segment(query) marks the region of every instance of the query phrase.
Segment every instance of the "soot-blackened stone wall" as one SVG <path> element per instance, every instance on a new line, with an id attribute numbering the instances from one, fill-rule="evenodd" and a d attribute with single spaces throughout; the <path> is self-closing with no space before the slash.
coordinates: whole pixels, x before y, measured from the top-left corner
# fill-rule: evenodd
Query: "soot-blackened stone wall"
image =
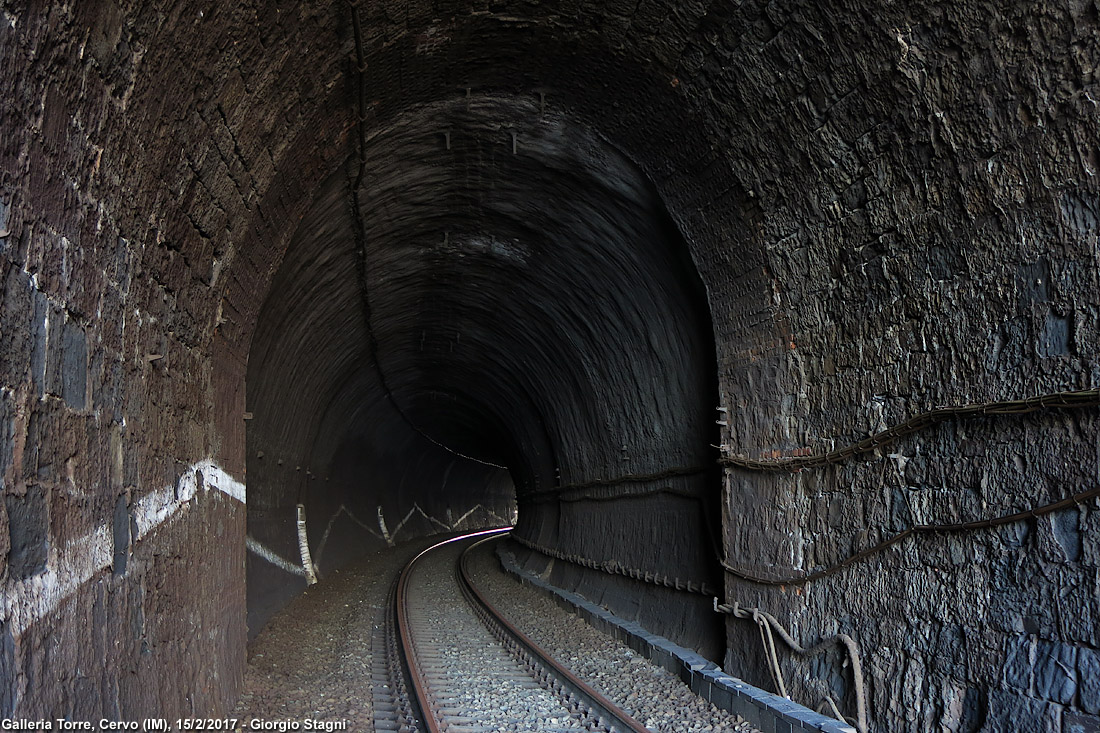
<path id="1" fill-rule="evenodd" d="M 273 22 L 257 23 L 257 8 L 106 2 L 74 6 L 57 3 L 5 4 L 0 12 L 0 83 L 6 104 L 0 141 L 0 267 L 4 281 L 0 357 L 0 558 L 0 716 L 34 719 L 164 716 L 218 713 L 233 705 L 243 672 L 245 639 L 244 368 L 252 325 L 275 260 L 339 146 L 346 110 L 324 82 L 302 84 L 291 55 L 340 43 L 306 11 L 298 14 L 293 35 Z M 326 61 L 312 68 L 323 79 Z"/>
<path id="2" fill-rule="evenodd" d="M 506 469 L 463 457 L 432 441 L 405 413 L 389 392 L 393 378 L 378 370 L 371 330 L 378 327 L 364 300 L 349 191 L 353 174 L 341 169 L 324 182 L 292 240 L 259 316 L 249 355 L 248 390 L 248 546 L 248 622 L 250 633 L 256 634 L 270 615 L 305 587 L 306 577 L 299 545 L 298 504 L 305 506 L 310 559 L 321 577 L 366 552 L 421 535 L 508 525 L 513 521 L 516 496 Z"/>
<path id="3" fill-rule="evenodd" d="M 881 4 L 594 2 L 541 3 L 370 2 L 361 8 L 363 66 L 358 68 L 349 6 L 243 2 L 230 9 L 191 2 L 2 5 L 0 78 L 8 100 L 0 140 L 0 265 L 4 282 L 0 361 L 0 551 L 5 555 L 0 707 L 21 715 L 216 712 L 232 702 L 244 660 L 245 482 L 249 488 L 253 609 L 275 609 L 303 580 L 267 558 L 296 561 L 291 510 L 303 500 L 321 570 L 382 534 L 377 508 L 391 530 L 410 501 L 446 525 L 467 499 L 505 507 L 511 482 L 434 444 L 511 469 L 522 537 L 551 551 L 715 582 L 718 555 L 743 574 L 773 577 L 825 569 L 911 525 L 975 521 L 1040 506 L 1097 483 L 1095 410 L 950 422 L 901 440 L 867 459 L 790 475 L 741 471 L 557 491 L 557 486 L 703 464 L 727 452 L 762 458 L 840 446 L 932 407 L 1097 386 L 1098 11 L 1094 4 Z M 917 535 L 820 580 L 773 587 L 727 576 L 723 599 L 771 612 L 804 644 L 848 633 L 861 649 L 870 723 L 877 730 L 1066 729 L 1097 724 L 1098 507 L 1093 503 L 992 529 Z M 704 603 L 557 562 L 553 574 L 675 635 L 706 627 Z M 807 661 L 780 648 L 779 663 L 792 698 L 854 714 L 856 693 L 840 647 Z M 717 640 L 728 671 L 773 689 L 755 624 L 730 618 Z M 408 477 L 392 468 L 413 454 L 425 458 Z M 705 537 L 720 507 L 718 553 Z M 727 408 L 727 428 L 715 431 L 716 406 Z"/>
<path id="4" fill-rule="evenodd" d="M 871 14 L 770 5 L 758 16 L 746 5 L 731 24 L 752 28 L 737 47 L 718 41 L 719 67 L 696 52 L 703 100 L 738 68 L 737 90 L 769 134 L 735 134 L 734 165 L 746 188 L 741 208 L 750 226 L 745 235 L 766 250 L 756 270 L 775 307 L 767 328 L 747 328 L 736 289 L 712 290 L 724 403 L 730 409 L 729 450 L 754 457 L 833 449 L 934 407 L 1096 387 L 1097 228 L 1095 91 L 1096 11 L 1091 6 L 1013 10 L 965 2 L 949 7 L 884 7 Z M 1099 632 L 1095 501 L 996 529 L 918 535 L 829 577 L 800 586 L 766 587 L 729 578 L 726 599 L 776 612 L 803 644 L 847 632 L 861 645 L 871 721 L 877 729 L 1051 730 L 1096 724 L 1091 662 Z M 948 423 L 893 444 L 864 461 L 774 478 L 732 469 L 726 478 L 726 551 L 728 562 L 747 573 L 772 577 L 823 570 L 913 525 L 979 521 L 1041 506 L 1095 486 L 1098 468 L 1095 408 Z M 855 712 L 851 677 L 840 649 L 827 662 L 788 656 L 782 663 L 794 697 L 814 706 L 829 695 Z M 731 620 L 728 666 L 742 670 L 758 635 L 754 624 Z M 712 249 L 702 270 L 722 267 L 723 254 Z M 773 684 L 762 667 L 748 679 L 764 686 Z"/>

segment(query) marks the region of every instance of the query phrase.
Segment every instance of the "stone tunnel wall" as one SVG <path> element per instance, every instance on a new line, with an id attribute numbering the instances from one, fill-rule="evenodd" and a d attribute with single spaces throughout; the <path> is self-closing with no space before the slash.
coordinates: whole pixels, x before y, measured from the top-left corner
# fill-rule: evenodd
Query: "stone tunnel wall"
<path id="1" fill-rule="evenodd" d="M 297 54 L 310 54 L 311 44 L 331 47 L 329 31 L 299 15 L 293 37 L 276 23 L 256 25 L 256 9 L 110 3 L 3 5 L 0 23 L 4 133 L 0 138 L 0 258 L 4 282 L 0 387 L 1 557 L 0 716 L 27 718 L 171 717 L 227 711 L 235 700 L 244 666 L 244 369 L 252 326 L 275 262 L 342 138 L 345 109 L 322 84 L 315 87 L 297 77 Z"/>
<path id="2" fill-rule="evenodd" d="M 315 572 L 322 578 L 365 553 L 419 536 L 512 524 L 516 498 L 510 475 L 501 467 L 470 460 L 434 443 L 409 420 L 388 393 L 389 383 L 376 362 L 358 275 L 359 257 L 352 231 L 348 171 L 342 168 L 321 184 L 308 214 L 301 220 L 260 312 L 250 350 L 247 379 L 248 427 L 248 624 L 250 636 L 258 632 L 269 617 L 306 586 L 306 573 L 300 552 L 297 506 L 305 506 L 307 539 Z"/>
<path id="3" fill-rule="evenodd" d="M 911 6 L 832 14 L 794 6 L 743 7 L 731 25 L 751 29 L 734 48 L 726 41 L 692 51 L 701 96 L 728 83 L 720 68 L 740 69 L 737 96 L 750 100 L 762 127 L 733 134 L 748 237 L 764 245 L 756 271 L 775 306 L 768 328 L 746 327 L 737 286 L 712 290 L 724 403 L 732 417 L 724 441 L 731 453 L 760 457 L 835 449 L 931 408 L 1097 387 L 1097 245 L 1096 8 L 1088 6 L 1014 10 L 963 2 L 948 8 Z M 1091 501 L 1041 518 L 985 530 L 920 534 L 819 581 L 770 588 L 728 577 L 726 600 L 775 612 L 805 646 L 842 632 L 860 644 L 871 722 L 889 730 L 1068 730 L 1097 725 L 1097 502 Z M 752 575 L 776 577 L 825 570 L 913 525 L 980 521 L 1049 504 L 1094 486 L 1099 472 L 1094 409 L 951 422 L 885 447 L 866 460 L 775 478 L 732 469 L 726 477 L 725 553 L 730 564 Z M 826 656 L 807 660 L 788 652 L 781 662 L 792 696 L 814 706 L 831 695 L 848 715 L 856 711 L 851 678 L 839 644 Z M 754 623 L 730 620 L 727 664 L 762 686 L 771 686 Z M 705 281 L 726 269 L 726 255 L 716 248 L 701 258 Z"/>
<path id="4" fill-rule="evenodd" d="M 708 461 L 716 433 L 714 355 L 702 286 L 683 242 L 642 171 L 592 127 L 534 96 L 479 88 L 456 96 L 451 89 L 421 91 L 443 94 L 445 101 L 380 111 L 367 141 L 361 210 L 367 235 L 368 289 L 382 370 L 413 424 L 427 426 L 440 441 L 508 465 L 516 480 L 519 536 L 540 546 L 643 567 L 655 562 L 662 574 L 714 581 L 716 564 L 702 506 L 716 514 L 715 480 L 701 471 L 672 481 L 636 481 L 587 491 L 574 485 Z M 609 584 L 606 578 L 560 563 L 555 570 L 559 582 L 607 588 L 600 601 L 632 618 L 661 619 L 662 627 L 680 641 L 721 658 L 723 635 L 708 601 L 685 603 L 636 583 Z M 371 59 L 371 88 L 392 84 L 393 58 Z M 475 61 L 463 72 L 508 87 Z"/>
<path id="5" fill-rule="evenodd" d="M 840 446 L 931 407 L 1089 387 L 1097 384 L 1097 78 L 1097 7 L 1074 2 L 1006 7 L 995 3 L 823 5 L 785 1 L 709 5 L 646 0 L 640 3 L 371 3 L 363 10 L 369 53 L 367 105 L 379 125 L 418 105 L 490 91 L 539 100 L 607 140 L 649 177 L 696 264 L 710 305 L 721 404 L 729 409 L 728 450 L 756 457 Z M 4 291 L 0 388 L 4 608 L 0 644 L 0 713 L 32 717 L 207 713 L 232 704 L 244 664 L 245 367 L 262 303 L 285 251 L 326 178 L 357 153 L 349 138 L 356 126 L 347 8 L 254 2 L 234 6 L 164 3 L 0 6 L 1 80 L 7 101 L 0 144 L 0 247 Z M 861 647 L 871 725 L 878 730 L 1066 730 L 1098 724 L 1098 506 L 1094 503 L 996 529 L 917 536 L 809 585 L 767 586 L 727 577 L 724 599 L 772 612 L 804 644 L 849 633 Z M 903 440 L 862 462 L 774 477 L 733 470 L 711 488 L 723 507 L 724 559 L 747 574 L 772 576 L 826 568 L 912 524 L 979 520 L 1042 505 L 1097 483 L 1096 414 L 1082 411 L 952 422 Z M 838 648 L 807 661 L 781 650 L 780 661 L 792 697 L 816 708 L 830 696 L 847 715 L 855 712 L 855 687 Z M 774 690 L 754 624 L 728 620 L 726 668 Z M 648 559 L 624 526 L 621 538 L 638 562 Z M 566 511 L 547 508 L 532 537 Z"/>

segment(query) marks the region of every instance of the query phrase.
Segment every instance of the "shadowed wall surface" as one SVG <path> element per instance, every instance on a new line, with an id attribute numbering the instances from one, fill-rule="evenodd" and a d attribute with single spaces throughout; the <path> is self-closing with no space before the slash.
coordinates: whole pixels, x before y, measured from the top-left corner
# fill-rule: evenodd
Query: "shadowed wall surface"
<path id="1" fill-rule="evenodd" d="M 946 421 L 849 462 L 788 474 L 717 466 L 722 455 L 772 458 L 837 448 L 934 408 L 1098 386 L 1098 12 L 1095 4 L 941 4 L 677 3 L 371 2 L 360 8 L 357 40 L 348 3 L 0 3 L 0 78 L 6 101 L 0 138 L 0 399 L 1 713 L 23 717 L 176 716 L 225 711 L 237 697 L 247 635 L 304 586 L 296 507 L 305 506 L 307 541 L 321 576 L 367 550 L 417 534 L 517 520 L 527 565 L 720 660 L 733 675 L 775 689 L 755 623 L 712 613 L 710 599 L 595 569 L 631 569 L 712 587 L 721 600 L 771 612 L 804 647 L 845 633 L 859 645 L 870 726 L 877 730 L 1077 730 L 1100 724 L 1100 512 L 1096 500 L 997 527 L 918 534 L 807 584 L 753 582 L 821 571 L 912 526 L 975 522 L 1043 506 L 1093 487 L 1100 478 L 1095 408 Z M 778 663 L 792 699 L 856 714 L 856 684 L 841 644 L 809 659 L 780 649 Z"/>

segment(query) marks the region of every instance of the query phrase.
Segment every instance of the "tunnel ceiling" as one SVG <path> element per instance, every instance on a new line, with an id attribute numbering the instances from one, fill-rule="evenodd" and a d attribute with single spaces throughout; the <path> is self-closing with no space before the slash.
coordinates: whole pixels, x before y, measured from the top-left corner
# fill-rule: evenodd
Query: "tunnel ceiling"
<path id="1" fill-rule="evenodd" d="M 329 179 L 300 229 L 277 278 L 253 345 L 252 405 L 262 414 L 257 431 L 271 423 L 291 432 L 329 412 L 384 399 L 394 419 L 455 452 L 508 467 L 529 488 L 611 476 L 628 471 L 646 473 L 671 463 L 694 465 L 705 459 L 704 399 L 714 387 L 706 366 L 713 359 L 705 297 L 684 243 L 646 176 L 606 141 L 533 95 L 461 94 L 448 101 L 414 107 L 366 137 L 363 178 L 352 218 L 352 191 L 359 176 L 354 157 Z M 380 412 L 358 409 L 346 417 L 353 432 L 356 420 L 378 421 Z M 269 421 L 268 409 L 282 415 Z"/>
<path id="2" fill-rule="evenodd" d="M 422 107 L 367 141 L 367 176 L 360 201 L 367 249 L 367 285 L 380 367 L 396 400 L 413 422 L 459 450 L 512 466 L 531 483 L 537 473 L 546 483 L 561 466 L 565 483 L 597 477 L 584 472 L 607 470 L 605 454 L 637 456 L 668 444 L 676 448 L 656 461 L 690 462 L 702 457 L 668 436 L 697 422 L 707 379 L 709 325 L 701 290 L 682 241 L 646 178 L 610 145 L 559 113 L 541 111 L 539 99 L 478 96 Z"/>
<path id="3" fill-rule="evenodd" d="M 677 80 L 599 51 L 599 36 L 556 34 L 546 25 L 491 13 L 430 20 L 423 32 L 389 37 L 382 5 L 362 7 L 358 40 L 346 14 L 344 53 L 365 57 L 362 72 L 352 66 L 340 81 L 354 121 L 344 130 L 348 158 L 333 169 L 296 233 L 279 278 L 302 281 L 283 286 L 277 278 L 258 324 L 250 357 L 250 406 L 260 417 L 251 425 L 257 449 L 278 453 L 291 443 L 315 445 L 324 417 L 327 446 L 341 429 L 362 432 L 354 421 L 379 421 L 379 413 L 359 410 L 344 429 L 329 412 L 382 397 L 400 426 L 456 453 L 510 468 L 521 490 L 706 463 L 711 456 L 707 415 L 714 403 L 713 334 L 704 291 L 689 249 L 657 188 L 658 179 L 677 196 L 691 195 L 701 182 L 671 188 L 681 170 L 669 158 L 703 151 L 690 143 L 701 131 L 674 108 Z M 649 99 L 649 107 L 621 108 L 616 100 Z M 498 53 L 524 60 L 500 65 Z M 619 113 L 605 116 L 608 101 Z M 287 328 L 302 335 L 287 341 Z"/>
<path id="4" fill-rule="evenodd" d="M 468 522 L 502 524 L 520 500 L 520 521 L 533 529 L 554 527 L 614 545 L 608 512 L 585 512 L 583 519 L 550 520 L 542 493 L 558 486 L 714 463 L 716 362 L 708 304 L 685 223 L 696 230 L 742 224 L 731 211 L 712 217 L 682 203 L 718 194 L 685 166 L 712 152 L 690 110 L 677 100 L 679 82 L 649 60 L 640 66 L 626 54 L 607 54 L 600 33 L 561 33 L 540 21 L 492 11 L 419 15 L 421 8 L 399 22 L 420 30 L 397 33 L 388 7 L 372 3 L 360 7 L 358 37 L 349 7 L 331 6 L 329 18 L 309 17 L 336 34 L 337 42 L 314 50 L 316 77 L 303 91 L 324 95 L 338 112 L 295 141 L 309 178 L 283 173 L 286 184 L 316 181 L 286 236 L 287 247 L 270 249 L 275 268 L 261 309 L 254 288 L 230 286 L 231 321 L 256 324 L 247 357 L 249 536 L 283 557 L 297 556 L 294 504 L 303 503 L 323 543 L 321 567 L 338 560 L 340 542 L 352 554 L 410 521 L 431 532 Z M 694 563 L 709 578 L 715 565 L 694 499 L 657 510 L 633 506 L 635 532 L 662 573 Z M 249 626 L 254 629 L 294 591 L 283 570 L 249 555 Z M 703 482 L 687 480 L 626 486 L 637 495 L 668 490 L 700 498 L 708 493 Z M 700 633 L 715 654 L 716 626 L 708 617 Z M 318 170 L 310 140 L 325 153 L 324 176 Z M 753 255 L 745 254 L 736 267 L 753 270 Z M 250 263 L 260 262 L 263 245 L 248 254 Z M 708 496 L 711 525 L 718 512 Z"/>
<path id="5" fill-rule="evenodd" d="M 669 79 L 594 52 L 590 39 L 557 40 L 542 26 L 492 14 L 433 22 L 424 34 L 389 40 L 364 6 L 359 48 L 351 31 L 341 50 L 353 57 L 363 52 L 362 72 L 351 66 L 338 86 L 353 121 L 343 130 L 344 158 L 336 159 L 298 223 L 257 320 L 248 373 L 249 534 L 285 555 L 294 556 L 293 505 L 302 502 L 324 531 L 346 524 L 348 546 L 378 523 L 383 534 L 420 512 L 436 532 L 464 516 L 499 525 L 519 500 L 520 522 L 534 528 L 555 526 L 533 502 L 555 487 L 712 464 L 717 380 L 710 310 L 692 251 L 660 190 L 678 170 L 668 158 L 680 154 L 693 133 L 675 129 L 684 112 L 671 113 L 676 86 Z M 633 506 L 635 530 L 664 571 L 694 563 L 705 576 L 713 571 L 697 504 L 680 498 L 660 511 Z M 250 565 L 250 626 L 258 625 L 288 588 L 278 572 L 256 561 Z M 586 512 L 585 523 L 562 517 L 560 527 L 613 544 L 606 513 Z M 605 94 L 617 80 L 616 96 L 645 95 L 654 105 L 607 119 Z M 639 495 L 668 490 L 701 498 L 707 488 L 696 479 L 628 486 Z M 541 47 L 522 64 L 501 65 L 487 52 L 497 39 L 511 47 Z M 701 635 L 716 653 L 716 625 L 709 618 Z"/>

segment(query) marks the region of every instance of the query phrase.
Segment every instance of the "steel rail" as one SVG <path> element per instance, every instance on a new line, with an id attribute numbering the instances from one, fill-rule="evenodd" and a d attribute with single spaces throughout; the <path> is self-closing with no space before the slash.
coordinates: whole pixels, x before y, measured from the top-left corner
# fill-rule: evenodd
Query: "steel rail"
<path id="1" fill-rule="evenodd" d="M 519 653 L 541 667 L 561 684 L 565 691 L 554 685 L 555 692 L 568 701 L 579 701 L 598 722 L 612 731 L 630 731 L 634 733 L 649 733 L 646 727 L 567 669 L 504 617 L 477 588 L 472 579 L 469 569 L 469 554 L 481 544 L 498 539 L 499 535 L 475 542 L 462 553 L 456 573 L 464 594 L 492 631 L 509 647 L 508 640 L 519 646 Z"/>
<path id="2" fill-rule="evenodd" d="M 483 535 L 509 532 L 513 527 L 492 529 L 456 536 L 432 545 L 418 553 L 403 569 L 398 579 L 395 598 L 396 606 L 396 616 L 400 649 L 413 691 L 416 705 L 419 707 L 421 719 L 430 733 L 443 733 L 443 729 L 438 721 L 425 678 L 416 656 L 416 647 L 408 612 L 408 587 L 413 568 L 426 555 L 434 550 L 452 543 Z"/>
<path id="3" fill-rule="evenodd" d="M 400 650 L 421 723 L 429 733 L 443 733 L 447 728 L 439 719 L 428 682 L 418 660 L 409 611 L 408 591 L 413 570 L 419 561 L 429 553 L 445 545 L 483 535 L 493 535 L 473 544 L 463 552 L 455 569 L 456 580 L 463 594 L 479 618 L 512 654 L 520 658 L 523 664 L 532 670 L 532 674 L 563 700 L 567 707 L 584 710 L 582 715 L 604 729 L 616 732 L 649 733 L 643 725 L 561 665 L 506 619 L 501 614 L 474 585 L 468 569 L 468 554 L 475 547 L 510 531 L 510 527 L 457 536 L 435 544 L 418 553 L 403 569 L 397 580 L 394 600 Z"/>

